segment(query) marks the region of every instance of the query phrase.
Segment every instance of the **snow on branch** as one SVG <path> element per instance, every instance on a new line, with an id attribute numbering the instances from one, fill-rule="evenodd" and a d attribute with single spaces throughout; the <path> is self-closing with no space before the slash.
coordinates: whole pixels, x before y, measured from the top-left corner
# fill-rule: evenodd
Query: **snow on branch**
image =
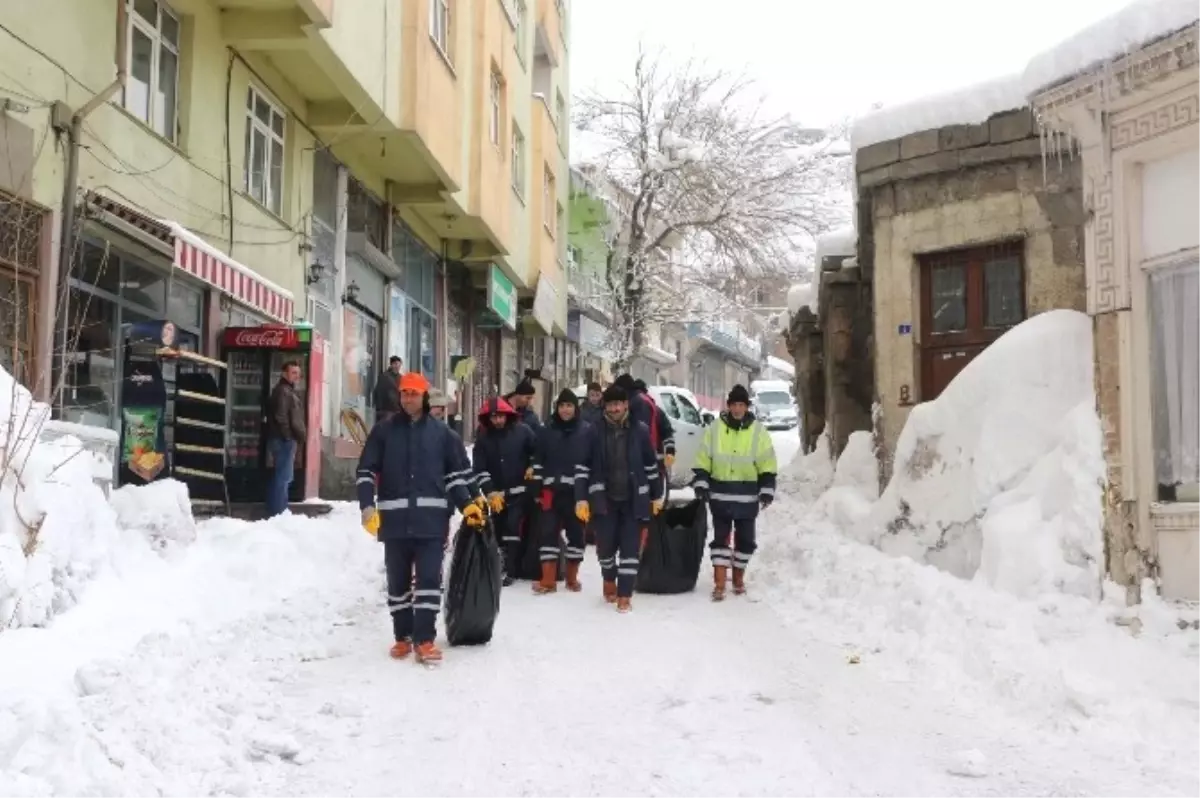
<path id="1" fill-rule="evenodd" d="M 846 130 L 805 128 L 787 117 L 768 116 L 748 80 L 695 62 L 669 68 L 661 58 L 642 52 L 634 63 L 631 80 L 611 96 L 592 94 L 579 98 L 574 116 L 577 126 L 606 143 L 606 151 L 594 167 L 623 199 L 622 231 L 610 261 L 608 278 L 618 317 L 618 359 L 641 346 L 645 324 L 688 311 L 688 284 L 725 285 L 749 279 L 794 278 L 806 272 L 815 237 L 846 220 L 848 191 Z M 660 290 L 648 291 L 650 278 L 659 278 Z"/>

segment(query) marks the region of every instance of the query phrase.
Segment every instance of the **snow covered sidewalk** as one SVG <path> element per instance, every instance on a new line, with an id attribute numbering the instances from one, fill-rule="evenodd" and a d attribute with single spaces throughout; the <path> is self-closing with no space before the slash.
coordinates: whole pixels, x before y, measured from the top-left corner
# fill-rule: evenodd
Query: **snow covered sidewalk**
<path id="1" fill-rule="evenodd" d="M 264 524 L 208 523 L 187 555 L 127 577 L 120 589 L 98 581 L 85 602 L 45 630 L 17 630 L 0 637 L 0 791 L 5 794 L 798 794 L 1193 794 L 1197 793 L 1195 635 L 1146 642 L 1101 621 L 1093 606 L 1070 617 L 847 541 L 825 524 L 805 522 L 806 502 L 786 498 L 768 512 L 753 584 L 756 600 L 711 604 L 702 593 L 677 597 L 638 596 L 632 616 L 620 617 L 601 601 L 590 554 L 584 594 L 534 598 L 523 585 L 507 590 L 495 642 L 486 648 L 453 650 L 437 672 L 390 661 L 378 547 L 358 531 L 356 513 L 346 506 L 325 520 L 280 519 Z"/>

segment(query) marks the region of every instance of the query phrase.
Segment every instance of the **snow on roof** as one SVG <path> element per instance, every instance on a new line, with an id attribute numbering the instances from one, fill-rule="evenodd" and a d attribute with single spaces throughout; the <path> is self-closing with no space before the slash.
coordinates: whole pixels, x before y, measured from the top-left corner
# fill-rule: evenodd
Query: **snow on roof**
<path id="1" fill-rule="evenodd" d="M 1133 51 L 1151 42 L 1196 23 L 1200 17 L 1196 0 L 1137 0 L 1119 11 L 1078 32 L 1054 47 L 1034 57 L 1026 67 L 1022 82 L 1026 95 L 1036 93 Z"/>
<path id="2" fill-rule="evenodd" d="M 793 364 L 787 361 L 772 355 L 768 355 L 767 360 L 768 367 L 786 375 L 795 377 L 795 369 Z"/>
<path id="3" fill-rule="evenodd" d="M 953 91 L 921 98 L 910 102 L 882 109 L 860 118 L 853 123 L 850 136 L 853 151 L 870 145 L 903 137 L 910 134 L 957 124 L 979 124 L 995 114 L 1020 108 L 1027 104 L 1026 92 L 1020 75 L 1010 75 L 961 88 Z"/>
<path id="4" fill-rule="evenodd" d="M 815 258 L 819 270 L 823 258 L 828 256 L 835 255 L 847 256 L 856 254 L 857 240 L 857 233 L 851 225 L 830 231 L 817 237 Z"/>

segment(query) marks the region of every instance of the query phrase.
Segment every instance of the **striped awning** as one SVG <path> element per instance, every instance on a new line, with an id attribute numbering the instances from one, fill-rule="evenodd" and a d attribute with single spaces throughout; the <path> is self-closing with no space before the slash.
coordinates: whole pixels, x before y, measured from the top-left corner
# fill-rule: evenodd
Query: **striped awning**
<path id="1" fill-rule="evenodd" d="M 173 231 L 175 252 L 174 266 L 216 288 L 236 301 L 255 309 L 271 319 L 286 323 L 292 323 L 294 314 L 294 302 L 292 294 L 253 272 L 247 267 L 231 259 L 214 249 L 190 232 L 181 228 Z"/>
<path id="2" fill-rule="evenodd" d="M 173 249 L 173 266 L 217 289 L 234 300 L 253 309 L 275 321 L 290 324 L 294 318 L 294 299 L 292 294 L 210 245 L 201 237 L 174 221 L 163 219 L 155 219 L 100 194 L 89 192 L 87 199 L 90 212 L 98 216 L 101 221 L 166 253 Z"/>

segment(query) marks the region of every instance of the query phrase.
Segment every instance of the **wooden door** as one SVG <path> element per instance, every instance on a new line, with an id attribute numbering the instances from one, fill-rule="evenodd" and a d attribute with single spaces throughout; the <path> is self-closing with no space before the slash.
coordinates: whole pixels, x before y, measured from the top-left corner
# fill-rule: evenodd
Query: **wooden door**
<path id="1" fill-rule="evenodd" d="M 921 402 L 937 398 L 949 383 L 981 352 L 1006 331 L 1026 318 L 1023 255 L 1023 241 L 1013 241 L 983 247 L 948 251 L 921 256 L 919 262 L 921 285 Z"/>

